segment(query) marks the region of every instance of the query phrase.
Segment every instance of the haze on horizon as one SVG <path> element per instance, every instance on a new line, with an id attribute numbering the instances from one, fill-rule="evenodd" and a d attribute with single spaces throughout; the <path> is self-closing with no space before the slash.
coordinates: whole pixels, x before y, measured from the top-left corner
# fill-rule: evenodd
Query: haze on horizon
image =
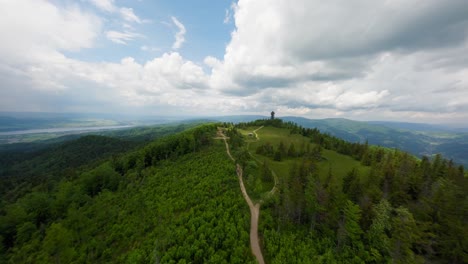
<path id="1" fill-rule="evenodd" d="M 347 118 L 357 120 L 379 120 L 436 123 L 468 123 L 468 6 L 465 0 L 396 0 L 378 1 L 366 0 L 348 1 L 276 0 L 202 1 L 98 0 L 0 0 L 0 111 L 114 113 L 149 115 L 203 115 L 266 114 L 273 110 L 283 116 L 291 115 L 312 118 Z"/>

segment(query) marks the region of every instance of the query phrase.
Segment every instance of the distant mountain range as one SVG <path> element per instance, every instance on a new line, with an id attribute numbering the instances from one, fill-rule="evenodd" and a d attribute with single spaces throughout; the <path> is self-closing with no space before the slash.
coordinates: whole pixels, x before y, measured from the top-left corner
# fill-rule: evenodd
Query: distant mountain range
<path id="1" fill-rule="evenodd" d="M 440 132 L 468 132 L 468 127 L 465 123 L 465 127 L 458 125 L 439 125 L 433 124 L 415 123 L 399 122 L 377 121 L 370 121 L 366 123 L 372 124 L 381 125 L 396 129 L 415 131 Z"/>
<path id="2" fill-rule="evenodd" d="M 423 155 L 432 156 L 439 153 L 457 163 L 468 167 L 468 127 L 452 125 L 440 125 L 417 123 L 377 121 L 355 121 L 341 118 L 319 119 L 309 119 L 301 117 L 287 116 L 278 118 L 293 122 L 307 128 L 316 128 L 322 131 L 351 142 L 363 142 L 368 141 L 369 144 L 378 145 L 390 148 L 396 148 L 407 151 L 418 157 Z M 255 115 L 236 115 L 198 118 L 176 117 L 120 117 L 108 115 L 48 114 L 7 113 L 0 113 L 0 131 L 7 131 L 29 129 L 63 127 L 81 127 L 123 125 L 148 125 L 175 122 L 212 121 L 231 122 L 235 123 L 242 122 L 247 122 L 259 119 L 271 118 L 269 116 Z M 0 142 L 12 142 L 11 138 L 2 140 L 0 137 Z"/>
<path id="3" fill-rule="evenodd" d="M 405 150 L 419 157 L 423 155 L 430 156 L 439 153 L 459 164 L 468 166 L 468 132 L 462 128 L 455 128 L 436 125 L 405 123 L 381 122 L 363 122 L 344 119 L 330 119 L 314 120 L 298 117 L 284 117 L 283 120 L 295 122 L 302 126 L 310 128 L 315 127 L 322 131 L 341 138 L 348 141 L 357 142 L 364 142 L 367 140 L 370 144 Z"/>

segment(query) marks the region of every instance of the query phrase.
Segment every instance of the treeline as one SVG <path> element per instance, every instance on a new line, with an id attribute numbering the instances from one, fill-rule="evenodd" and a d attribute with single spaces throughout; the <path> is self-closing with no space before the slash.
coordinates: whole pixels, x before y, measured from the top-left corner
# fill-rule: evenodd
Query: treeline
<path id="1" fill-rule="evenodd" d="M 357 160 L 361 160 L 366 151 L 369 147 L 367 141 L 365 144 L 349 142 L 339 138 L 333 136 L 327 133 L 322 133 L 316 128 L 305 128 L 293 122 L 284 122 L 280 119 L 267 119 L 263 120 L 256 120 L 256 121 L 240 123 L 236 125 L 239 128 L 244 128 L 254 126 L 269 126 L 291 130 L 290 131 L 291 134 L 299 134 L 311 139 L 311 142 L 316 144 L 322 148 L 333 150 L 341 154 L 351 156 Z"/>
<path id="2" fill-rule="evenodd" d="M 297 133 L 308 137 L 317 149 L 325 148 L 353 157 L 369 170 L 352 169 L 343 177 L 337 177 L 331 169 L 325 172 L 319 172 L 319 163 L 324 162 L 305 152 L 295 151 L 299 156 L 287 175 L 280 176 L 279 193 L 277 199 L 270 202 L 265 210 L 263 236 L 267 259 L 272 263 L 363 263 L 424 263 L 428 262 L 447 263 L 468 263 L 468 183 L 463 166 L 458 166 L 436 154 L 431 161 L 427 156 L 418 159 L 408 153 L 355 143 L 346 142 L 313 129 L 305 129 L 291 123 L 284 123 L 279 120 L 262 120 L 239 125 L 242 127 L 268 125 L 290 129 L 291 133 Z M 256 153 L 275 159 L 277 151 L 289 159 L 294 158 L 285 147 L 278 146 L 275 150 L 269 143 L 259 146 Z M 364 174 L 359 171 L 369 171 Z"/>
<path id="3" fill-rule="evenodd" d="M 117 172 L 123 175 L 129 171 L 134 170 L 139 173 L 145 168 L 155 165 L 160 161 L 168 159 L 174 159 L 185 154 L 198 151 L 201 147 L 211 145 L 213 142 L 214 131 L 216 131 L 216 124 L 211 124 L 209 125 L 203 125 L 174 135 L 170 135 L 161 139 L 148 144 L 143 148 L 120 158 L 113 158 L 112 161 L 113 166 Z"/>
<path id="4" fill-rule="evenodd" d="M 11 151 L 0 153 L 0 194 L 6 196 L 11 201 L 26 191 L 26 186 L 32 187 L 46 181 L 57 181 L 64 177 L 73 178 L 82 170 L 90 169 L 111 158 L 112 164 L 121 175 L 139 165 L 140 169 L 151 165 L 154 155 L 154 162 L 169 155 L 176 157 L 194 150 L 207 143 L 210 139 L 207 135 L 194 135 L 190 132 L 177 136 L 173 135 L 178 132 L 189 127 L 193 128 L 194 124 L 156 127 L 126 130 L 121 132 L 105 132 L 120 136 L 118 138 L 96 135 L 88 135 L 80 138 L 55 145 L 33 152 Z M 168 134 L 173 136 L 167 136 L 163 140 L 142 145 L 142 134 L 146 140 L 152 138 L 158 138 Z M 131 154 L 125 154 L 137 148 L 145 148 L 145 154 L 141 155 L 140 151 L 136 151 Z M 23 191 L 16 190 L 19 185 Z M 202 134 L 207 132 L 193 132 Z M 159 152 L 164 151 L 163 156 Z M 214 128 L 212 126 L 206 130 Z M 195 136 L 198 141 L 194 141 Z M 154 133 L 148 136 L 150 132 Z"/>
<path id="5" fill-rule="evenodd" d="M 310 144 L 306 144 L 304 143 L 300 145 L 299 149 L 297 149 L 294 143 L 290 143 L 288 148 L 281 140 L 276 150 L 272 144 L 268 142 L 261 145 L 257 147 L 255 153 L 269 157 L 276 161 L 282 161 L 283 159 L 290 158 L 305 157 L 303 156 L 314 158 L 318 161 L 324 158 L 321 156 L 322 148 L 320 145 L 317 145 L 312 148 L 311 149 Z"/>
<path id="6" fill-rule="evenodd" d="M 391 261 L 399 263 L 422 263 L 426 260 L 437 260 L 446 263 L 466 263 L 468 245 L 466 239 L 467 232 L 466 223 L 468 208 L 466 188 L 467 181 L 462 172 L 449 165 L 444 168 L 437 158 L 431 163 L 427 158 L 420 162 L 406 154 L 387 152 L 382 162 L 371 166 L 370 175 L 360 175 L 357 170 L 352 170 L 343 179 L 337 178 L 331 170 L 325 178 L 319 177 L 318 167 L 314 159 L 304 159 L 293 166 L 290 173 L 280 184 L 279 200 L 272 206 L 274 219 L 277 219 L 277 226 L 289 227 L 301 226 L 300 230 L 326 241 L 331 250 L 339 256 L 331 260 L 344 261 L 354 258 L 356 262 L 379 263 Z M 273 242 L 265 238 L 265 244 Z"/>
<path id="7" fill-rule="evenodd" d="M 110 157 L 118 155 L 135 148 L 136 145 L 132 142 L 119 139 L 100 136 L 91 135 L 56 145 L 32 153 L 26 152 L 6 152 L 0 154 L 0 194 L 3 200 L 13 203 L 16 199 L 33 190 L 34 186 L 43 185 L 49 182 L 56 182 L 63 178 L 70 179 L 76 177 L 80 170 L 90 169 L 98 165 Z"/>
<path id="8" fill-rule="evenodd" d="M 10 144 L 0 146 L 0 178 L 9 177 L 14 178 L 50 175 L 61 171 L 66 168 L 77 168 L 92 161 L 100 162 L 100 160 L 143 146 L 156 139 L 183 131 L 196 126 L 196 123 L 187 123 L 189 124 L 165 125 L 146 127 L 140 127 L 123 130 L 98 132 L 92 135 L 69 135 L 39 142 Z"/>
<path id="9" fill-rule="evenodd" d="M 112 155 L 121 153 L 130 149 L 136 145 L 131 142 L 103 136 L 89 135 L 57 145 L 53 145 L 46 149 L 40 150 L 36 152 L 19 152 L 13 151 L 0 153 L 0 162 L 1 166 L 0 173 L 0 177 L 13 176 L 20 176 L 25 175 L 29 176 L 55 173 L 70 167 L 75 168 L 100 158 L 106 158 Z"/>

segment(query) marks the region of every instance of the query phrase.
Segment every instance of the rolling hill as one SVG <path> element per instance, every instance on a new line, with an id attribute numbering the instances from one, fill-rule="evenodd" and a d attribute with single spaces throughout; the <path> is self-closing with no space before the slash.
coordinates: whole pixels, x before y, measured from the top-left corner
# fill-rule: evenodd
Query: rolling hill
<path id="1" fill-rule="evenodd" d="M 327 119 L 315 120 L 297 117 L 284 117 L 283 120 L 294 122 L 308 128 L 317 128 L 321 131 L 351 142 L 359 142 L 363 143 L 367 141 L 370 144 L 391 148 L 395 148 L 407 151 L 418 157 L 425 155 L 430 157 L 439 153 L 457 163 L 468 167 L 468 134 L 462 129 L 455 129 L 443 126 L 438 126 L 423 124 L 400 123 L 384 122 L 363 122 L 344 119 Z"/>
<path id="2" fill-rule="evenodd" d="M 0 178 L 0 184 L 10 187 L 2 190 L 0 206 L 0 262 L 31 263 L 255 263 L 255 259 L 267 263 L 457 263 L 466 262 L 468 245 L 466 216 L 468 183 L 466 171 L 437 154 L 432 161 L 426 158 L 420 160 L 405 152 L 363 143 L 347 141 L 318 130 L 275 119 L 235 123 L 207 123 L 184 129 L 163 130 L 167 134 L 148 141 L 130 140 L 141 135 L 130 132 L 121 137 L 88 136 L 51 146 L 30 157 L 10 158 L 23 170 L 4 170 L 5 176 Z M 354 127 L 354 131 L 362 131 L 366 126 L 333 119 L 334 126 Z M 262 250 L 253 250 L 254 242 Z M 34 179 L 22 175 L 37 175 Z M 375 130 L 383 133 L 382 127 Z"/>
<path id="3" fill-rule="evenodd" d="M 365 143 L 367 139 L 369 144 L 377 145 L 390 148 L 398 148 L 409 152 L 418 157 L 425 155 L 431 157 L 439 153 L 457 163 L 468 167 L 468 128 L 461 125 L 439 125 L 415 123 L 373 121 L 355 121 L 341 118 L 321 119 L 309 119 L 300 117 L 286 116 L 283 120 L 297 123 L 308 128 L 317 128 L 323 132 L 353 142 Z M 257 115 L 237 115 L 187 119 L 171 117 L 158 117 L 154 118 L 148 117 L 117 117 L 110 115 L 94 115 L 88 116 L 73 114 L 47 114 L 30 116 L 23 114 L 1 113 L 0 118 L 0 126 L 6 131 L 13 129 L 22 129 L 69 126 L 74 127 L 86 127 L 100 125 L 114 125 L 131 124 L 136 125 L 160 123 L 165 123 L 169 126 L 180 124 L 194 124 L 208 122 L 229 122 L 233 123 L 248 122 L 260 119 L 265 119 L 269 117 Z M 89 134 L 132 138 L 134 134 L 139 134 L 143 138 L 146 134 L 147 140 L 151 138 L 152 126 L 139 127 L 109 131 L 44 133 L 20 135 L 0 135 L 0 150 L 7 148 L 12 149 L 6 143 L 16 142 L 27 143 L 40 143 L 35 145 L 39 148 L 43 142 L 63 141 Z"/>

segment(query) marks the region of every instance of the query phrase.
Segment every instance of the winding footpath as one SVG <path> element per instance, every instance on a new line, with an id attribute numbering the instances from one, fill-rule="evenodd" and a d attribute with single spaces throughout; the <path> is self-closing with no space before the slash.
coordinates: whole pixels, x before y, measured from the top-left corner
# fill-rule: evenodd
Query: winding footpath
<path id="1" fill-rule="evenodd" d="M 253 134 L 255 134 L 255 137 L 258 141 L 260 139 L 257 133 L 256 132 L 264 127 L 265 126 L 262 126 L 258 128 L 254 130 L 253 129 Z"/>
<path id="2" fill-rule="evenodd" d="M 242 194 L 248 205 L 250 210 L 251 216 L 250 241 L 252 253 L 260 264 L 265 264 L 263 256 L 260 248 L 258 236 L 258 224 L 260 209 L 260 203 L 254 204 L 248 195 L 245 187 L 243 181 L 243 172 L 242 167 L 238 164 L 236 164 L 236 172 L 239 179 L 240 189 L 241 187 Z M 219 137 L 217 138 L 223 139 L 226 147 L 226 151 L 231 160 L 235 161 L 230 152 L 229 146 L 227 142 L 227 136 L 226 138 L 220 129 L 218 132 Z"/>

